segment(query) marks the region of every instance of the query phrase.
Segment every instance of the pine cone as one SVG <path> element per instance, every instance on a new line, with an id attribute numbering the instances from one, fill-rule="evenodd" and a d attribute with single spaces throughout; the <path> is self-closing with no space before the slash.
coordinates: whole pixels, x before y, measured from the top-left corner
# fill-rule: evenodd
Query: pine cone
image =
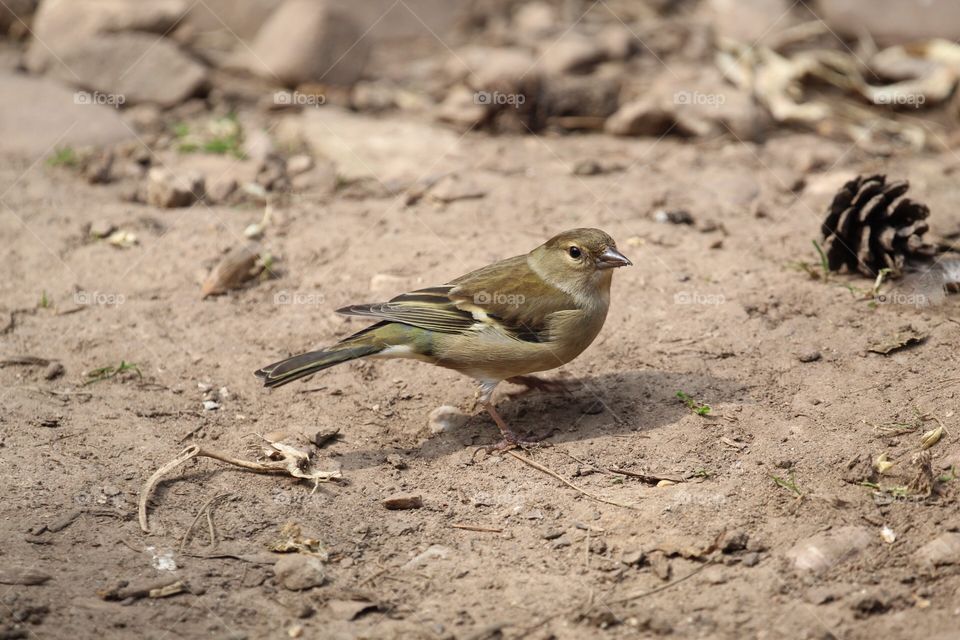
<path id="1" fill-rule="evenodd" d="M 844 264 L 852 272 L 857 271 L 869 277 L 875 277 L 881 268 L 890 268 L 894 276 L 899 274 L 910 259 L 929 259 L 935 255 L 937 249 L 921 237 L 929 229 L 925 220 L 929 214 L 929 208 L 925 205 L 903 197 L 910 185 L 904 180 L 887 184 L 884 174 L 865 177 L 860 176 L 846 183 L 834 198 L 822 226 L 823 248 L 831 271 L 839 270 Z"/>

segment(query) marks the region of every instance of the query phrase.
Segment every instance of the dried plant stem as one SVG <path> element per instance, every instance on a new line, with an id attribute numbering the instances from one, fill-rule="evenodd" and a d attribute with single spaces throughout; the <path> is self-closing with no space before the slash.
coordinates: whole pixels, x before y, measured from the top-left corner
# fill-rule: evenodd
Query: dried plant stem
<path id="1" fill-rule="evenodd" d="M 530 459 L 520 455 L 513 451 L 507 451 L 506 453 L 526 464 L 552 477 L 581 494 L 593 500 L 598 502 L 636 511 L 637 507 L 607 499 L 593 494 L 575 485 L 564 478 L 554 471 Z"/>
<path id="2" fill-rule="evenodd" d="M 145 483 L 141 490 L 138 505 L 138 516 L 141 529 L 146 533 L 150 532 L 147 513 L 147 502 L 154 489 L 161 479 L 177 467 L 190 459 L 198 457 L 206 457 L 214 459 L 258 473 L 287 473 L 287 468 L 281 463 L 264 464 L 240 459 L 216 452 L 204 449 L 196 445 L 189 445 L 174 458 L 159 468 Z"/>

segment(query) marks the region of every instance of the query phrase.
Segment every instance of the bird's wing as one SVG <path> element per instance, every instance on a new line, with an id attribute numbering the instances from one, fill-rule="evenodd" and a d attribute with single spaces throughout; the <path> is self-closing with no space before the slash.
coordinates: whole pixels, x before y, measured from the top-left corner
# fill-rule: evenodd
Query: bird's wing
<path id="1" fill-rule="evenodd" d="M 549 313 L 577 308 L 572 297 L 544 282 L 528 265 L 525 256 L 518 256 L 488 266 L 460 277 L 445 285 L 418 290 L 395 297 L 388 302 L 349 306 L 336 311 L 341 314 L 376 318 L 445 333 L 465 333 L 487 325 L 494 325 L 504 333 L 517 339 L 538 342 L 548 339 L 546 333 Z"/>
<path id="2" fill-rule="evenodd" d="M 388 302 L 350 306 L 338 309 L 337 313 L 353 316 L 363 316 L 405 324 L 433 331 L 448 333 L 463 333 L 471 329 L 476 323 L 476 318 L 470 312 L 459 309 L 449 297 L 450 285 L 419 290 L 397 296 Z"/>

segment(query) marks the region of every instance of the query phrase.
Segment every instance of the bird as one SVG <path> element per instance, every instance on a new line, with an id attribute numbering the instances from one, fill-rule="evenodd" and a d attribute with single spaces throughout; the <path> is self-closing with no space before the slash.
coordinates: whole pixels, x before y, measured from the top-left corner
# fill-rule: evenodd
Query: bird
<path id="1" fill-rule="evenodd" d="M 488 449 L 500 452 L 532 442 L 512 432 L 491 401 L 495 389 L 502 380 L 531 388 L 550 389 L 554 384 L 531 374 L 564 366 L 583 352 L 599 334 L 608 313 L 613 270 L 633 263 L 618 250 L 612 236 L 596 228 L 577 228 L 557 234 L 528 253 L 498 261 L 441 285 L 415 290 L 380 303 L 352 305 L 336 310 L 340 314 L 371 319 L 376 322 L 328 347 L 286 358 L 255 371 L 267 388 L 278 387 L 341 363 L 364 358 L 398 358 L 418 360 L 466 374 L 478 383 L 478 401 L 497 425 L 502 439 Z"/>

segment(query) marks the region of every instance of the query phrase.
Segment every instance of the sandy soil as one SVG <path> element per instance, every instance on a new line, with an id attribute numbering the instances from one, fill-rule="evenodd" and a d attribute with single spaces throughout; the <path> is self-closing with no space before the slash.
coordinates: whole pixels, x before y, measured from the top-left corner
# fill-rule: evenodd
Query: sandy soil
<path id="1" fill-rule="evenodd" d="M 277 258 L 277 278 L 201 302 L 198 281 L 221 251 L 236 244 L 262 211 L 254 206 L 161 210 L 122 201 L 115 186 L 88 186 L 67 169 L 2 160 L 4 276 L 0 282 L 0 358 L 29 355 L 61 362 L 66 374 L 47 381 L 43 366 L 11 364 L 0 369 L 0 567 L 7 572 L 32 570 L 51 576 L 43 586 L 0 585 L 0 636 L 34 638 L 75 637 L 352 638 L 620 637 L 761 638 L 952 638 L 960 623 L 960 566 L 924 564 L 917 550 L 960 524 L 949 467 L 960 462 L 956 423 L 960 335 L 954 298 L 928 311 L 860 299 L 845 284 L 869 289 L 870 282 L 845 277 L 816 281 L 793 263 L 815 261 L 811 243 L 833 190 L 853 174 L 878 170 L 911 180 L 913 196 L 931 205 L 936 232 L 958 227 L 956 154 L 875 159 L 841 144 L 799 134 L 782 134 L 761 147 L 732 141 L 616 140 L 602 136 L 491 137 L 470 134 L 462 168 L 486 188 L 486 197 L 440 205 L 425 199 L 405 208 L 397 197 L 296 196 L 263 240 Z M 550 447 L 520 454 L 607 503 L 588 497 L 513 456 L 472 456 L 476 447 L 494 441 L 495 425 L 482 413 L 446 433 L 431 434 L 426 417 L 439 405 L 470 406 L 472 383 L 450 372 L 411 362 L 354 363 L 270 393 L 260 388 L 252 370 L 285 355 L 338 339 L 363 325 L 332 314 L 341 305 L 384 298 L 415 286 L 436 284 L 500 258 L 525 252 L 560 229 L 594 225 L 611 233 L 636 266 L 616 273 L 611 314 L 598 341 L 576 361 L 551 374 L 573 382 L 572 394 L 533 393 L 500 401 L 501 412 L 518 430 L 544 435 Z M 169 475 L 149 502 L 153 533 L 143 535 L 136 520 L 137 493 L 150 474 L 190 443 L 244 458 L 257 435 L 282 429 L 310 432 L 338 426 L 343 437 L 319 452 L 318 467 L 342 469 L 344 479 L 312 490 L 308 482 L 249 473 L 211 461 L 192 461 Z M 325 584 L 302 592 L 283 588 L 268 547 L 290 521 L 323 544 Z M 933 492 L 872 489 L 870 461 L 883 452 L 897 464 L 881 485 L 905 487 L 916 473 L 910 459 L 936 416 L 950 431 L 933 449 Z M 843 536 L 862 529 L 870 534 L 814 572 L 796 567 L 789 550 L 818 535 Z M 191 593 L 115 602 L 97 596 L 123 582 L 142 584 L 173 577 L 188 581 Z M 105 219 L 137 233 L 141 244 L 125 250 L 85 239 L 84 225 Z M 884 356 L 867 350 L 906 325 L 927 337 L 919 344 Z M 140 368 L 84 387 L 86 372 L 123 361 Z M 421 509 L 389 512 L 380 502 L 397 492 L 422 495 Z M 572 175 L 570 167 L 588 157 L 623 168 L 594 177 Z M 689 210 L 694 226 L 656 223 L 652 213 L 660 208 Z M 219 495 L 211 511 L 217 542 L 211 549 L 205 517 L 180 544 L 202 506 Z M 228 388 L 218 410 L 204 411 L 200 384 Z M 675 396 L 680 389 L 713 410 L 698 416 Z M 892 545 L 880 537 L 885 525 L 897 535 Z M 652 475 L 653 483 L 609 469 Z M 904 422 L 899 436 L 881 427 Z"/>

